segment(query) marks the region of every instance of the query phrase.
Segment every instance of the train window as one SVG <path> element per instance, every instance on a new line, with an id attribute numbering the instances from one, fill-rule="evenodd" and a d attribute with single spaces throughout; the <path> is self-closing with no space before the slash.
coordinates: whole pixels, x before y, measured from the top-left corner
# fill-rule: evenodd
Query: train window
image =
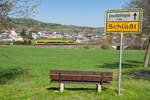
<path id="1" fill-rule="evenodd" d="M 67 42 L 70 43 L 74 43 L 72 42 Z"/>
<path id="2" fill-rule="evenodd" d="M 45 43 L 43 42 L 36 42 L 39 43 Z"/>
<path id="3" fill-rule="evenodd" d="M 65 43 L 63 42 L 47 42 L 50 43 Z"/>
<path id="4" fill-rule="evenodd" d="M 56 42 L 59 43 L 65 43 L 63 42 Z"/>
<path id="5" fill-rule="evenodd" d="M 54 42 L 47 42 L 50 43 L 56 43 Z"/>

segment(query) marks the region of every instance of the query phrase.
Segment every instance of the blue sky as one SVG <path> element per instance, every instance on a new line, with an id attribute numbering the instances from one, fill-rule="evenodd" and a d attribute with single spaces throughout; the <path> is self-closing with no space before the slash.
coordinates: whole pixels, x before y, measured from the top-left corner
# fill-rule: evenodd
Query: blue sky
<path id="1" fill-rule="evenodd" d="M 126 2 L 131 1 L 129 0 L 42 0 L 42 4 L 38 7 L 38 13 L 34 19 L 44 22 L 51 23 L 55 23 L 67 25 L 85 26 L 96 27 L 104 27 L 104 15 L 106 10 L 115 9 L 121 9 L 122 7 L 125 3 Z"/>

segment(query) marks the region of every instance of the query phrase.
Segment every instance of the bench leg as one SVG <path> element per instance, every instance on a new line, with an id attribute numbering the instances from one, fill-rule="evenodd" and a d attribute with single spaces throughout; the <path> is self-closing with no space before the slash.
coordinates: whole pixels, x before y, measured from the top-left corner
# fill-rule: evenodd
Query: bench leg
<path id="1" fill-rule="evenodd" d="M 99 92 L 100 93 L 102 88 L 101 85 L 102 84 L 97 84 L 97 92 Z"/>
<path id="2" fill-rule="evenodd" d="M 63 92 L 64 90 L 64 83 L 60 83 L 60 92 Z"/>

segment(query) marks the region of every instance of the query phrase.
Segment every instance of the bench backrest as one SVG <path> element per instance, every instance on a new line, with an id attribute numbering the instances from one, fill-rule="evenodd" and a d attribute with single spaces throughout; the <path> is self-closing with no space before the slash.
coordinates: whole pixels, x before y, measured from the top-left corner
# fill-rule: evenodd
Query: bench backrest
<path id="1" fill-rule="evenodd" d="M 65 81 L 64 80 L 68 81 L 67 80 L 79 81 L 83 80 L 81 81 L 112 81 L 113 72 L 101 72 L 87 71 L 73 71 L 59 70 L 50 70 L 50 79 L 53 80 L 63 81 L 61 80 Z"/>

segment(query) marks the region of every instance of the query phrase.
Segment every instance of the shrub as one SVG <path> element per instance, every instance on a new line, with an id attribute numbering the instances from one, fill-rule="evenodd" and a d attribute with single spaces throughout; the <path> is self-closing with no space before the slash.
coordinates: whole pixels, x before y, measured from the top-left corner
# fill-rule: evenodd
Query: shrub
<path id="1" fill-rule="evenodd" d="M 31 45 L 32 43 L 32 41 L 30 40 L 28 40 L 28 45 Z"/>
<path id="2" fill-rule="evenodd" d="M 82 48 L 86 49 L 90 49 L 92 47 L 90 46 L 85 46 Z"/>
<path id="3" fill-rule="evenodd" d="M 110 49 L 111 48 L 109 44 L 105 42 L 101 45 L 102 50 L 103 49 Z"/>
<path id="4" fill-rule="evenodd" d="M 27 45 L 28 43 L 27 39 L 26 41 L 25 39 L 23 42 L 24 45 Z"/>
<path id="5" fill-rule="evenodd" d="M 5 42 L 4 41 L 0 41 L 0 45 L 5 45 Z"/>

